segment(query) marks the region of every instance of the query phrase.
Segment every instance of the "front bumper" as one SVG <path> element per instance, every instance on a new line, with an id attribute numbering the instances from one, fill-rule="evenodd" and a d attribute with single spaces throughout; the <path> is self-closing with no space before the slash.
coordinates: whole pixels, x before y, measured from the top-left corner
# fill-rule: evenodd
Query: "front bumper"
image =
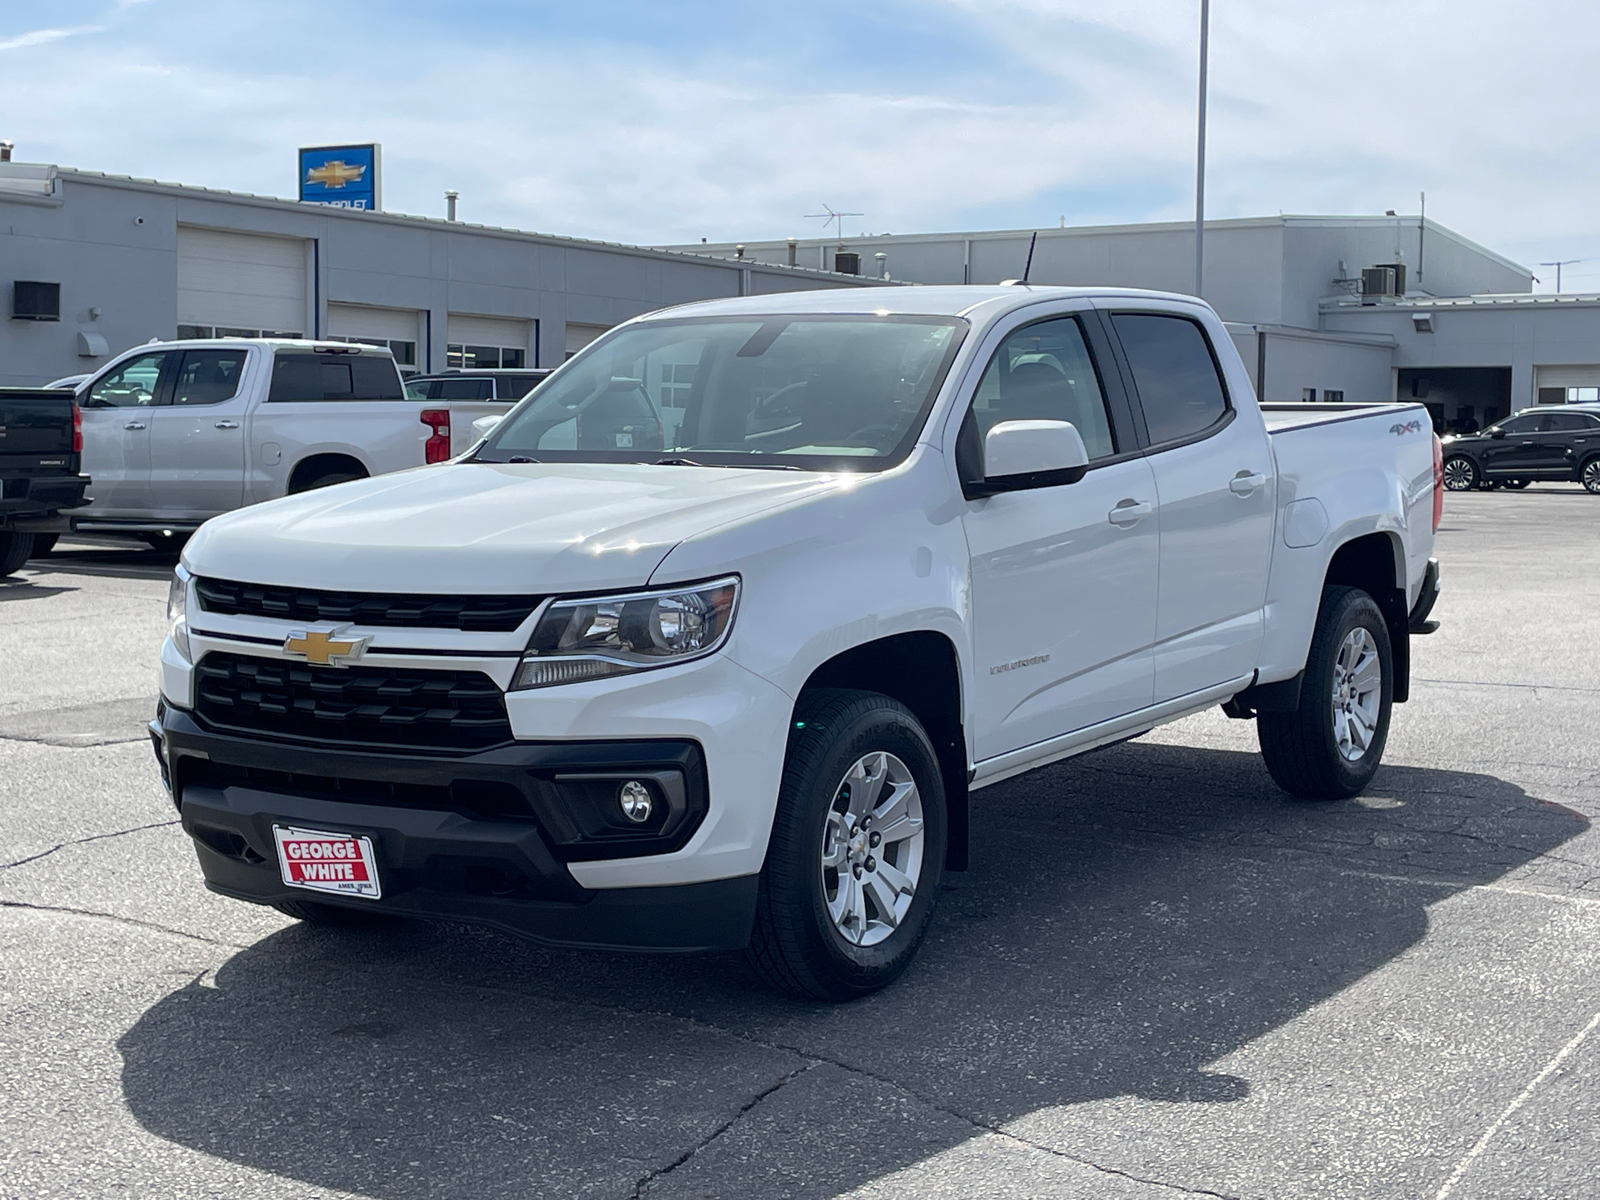
<path id="1" fill-rule="evenodd" d="M 155 750 L 211 891 L 262 904 L 304 899 L 403 915 L 472 921 L 556 944 L 650 950 L 730 949 L 745 946 L 753 921 L 757 875 L 665 886 L 589 889 L 578 884 L 566 862 L 672 850 L 690 837 L 705 811 L 705 768 L 697 745 L 681 741 L 515 743 L 468 756 L 442 756 L 325 749 L 219 734 L 204 727 L 190 714 L 162 703 L 150 728 Z M 384 897 L 376 902 L 288 887 L 282 880 L 272 829 L 275 823 L 370 836 L 377 852 Z M 635 774 L 650 781 L 662 800 L 662 812 L 644 832 L 607 826 L 606 814 L 591 805 L 597 784 Z"/>

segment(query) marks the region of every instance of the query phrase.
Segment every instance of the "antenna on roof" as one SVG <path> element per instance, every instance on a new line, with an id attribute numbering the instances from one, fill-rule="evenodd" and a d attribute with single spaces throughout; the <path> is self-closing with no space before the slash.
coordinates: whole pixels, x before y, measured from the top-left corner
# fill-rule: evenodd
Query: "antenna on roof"
<path id="1" fill-rule="evenodd" d="M 1027 259 L 1024 274 L 1021 281 L 1024 285 L 1028 284 L 1038 234 L 1036 230 L 1032 235 Z"/>
<path id="2" fill-rule="evenodd" d="M 847 217 L 864 215 L 864 213 L 836 211 L 826 204 L 822 204 L 825 213 L 817 214 L 806 214 L 806 219 L 823 219 L 824 230 L 829 224 L 836 224 L 836 230 L 839 238 L 843 240 L 843 218 Z"/>

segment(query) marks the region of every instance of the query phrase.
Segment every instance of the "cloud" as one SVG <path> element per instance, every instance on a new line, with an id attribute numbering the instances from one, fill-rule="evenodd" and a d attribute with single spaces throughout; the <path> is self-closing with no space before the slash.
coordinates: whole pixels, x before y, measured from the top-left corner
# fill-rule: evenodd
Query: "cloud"
<path id="1" fill-rule="evenodd" d="M 293 147 L 348 139 L 384 142 L 386 205 L 442 215 L 444 189 L 459 189 L 464 219 L 625 241 L 715 240 L 820 233 L 819 204 L 863 212 L 862 229 L 896 231 L 1186 218 L 1192 211 L 1197 4 L 1192 0 L 940 0 L 818 5 L 802 20 L 754 3 L 648 5 L 596 0 L 594 5 L 365 3 L 331 6 L 284 0 L 241 6 L 174 0 L 101 12 L 106 31 L 62 42 L 39 37 L 9 57 L 1 120 L 22 158 L 283 195 L 294 193 Z M 1585 87 L 1584 49 L 1600 36 L 1600 8 L 1566 0 L 1516 7 L 1485 0 L 1348 0 L 1338 5 L 1237 0 L 1213 10 L 1208 214 L 1220 217 L 1279 212 L 1414 212 L 1425 188 L 1432 216 L 1493 247 L 1535 260 L 1600 252 L 1590 199 L 1600 182 L 1600 100 Z"/>
<path id="2" fill-rule="evenodd" d="M 0 52 L 42 45 L 72 37 L 76 35 L 101 31 L 105 26 L 90 25 L 70 28 L 50 28 L 36 30 L 8 38 L 0 39 Z"/>

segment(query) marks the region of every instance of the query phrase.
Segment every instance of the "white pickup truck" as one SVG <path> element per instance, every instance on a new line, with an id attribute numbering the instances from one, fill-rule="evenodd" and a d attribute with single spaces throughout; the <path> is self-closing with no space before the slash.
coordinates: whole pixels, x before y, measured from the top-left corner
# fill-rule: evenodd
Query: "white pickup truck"
<path id="1" fill-rule="evenodd" d="M 773 984 L 800 994 L 843 999 L 883 986 L 905 968 L 926 930 L 943 872 L 966 865 L 970 797 L 990 785 L 1215 705 L 1257 722 L 1267 768 L 1295 796 L 1349 797 L 1378 769 L 1394 703 L 1407 698 L 1410 635 L 1427 631 L 1439 576 L 1430 556 L 1442 498 L 1437 443 L 1419 405 L 1261 407 L 1216 314 L 1195 299 L 1146 292 L 1006 286 L 808 293 L 689 304 L 619 326 L 561 368 L 469 453 L 449 463 L 259 505 L 209 522 L 188 545 L 173 584 L 153 745 L 210 889 L 315 921 L 354 922 L 376 913 L 467 919 L 559 943 L 653 949 L 741 948 Z"/>
<path id="2" fill-rule="evenodd" d="M 280 339 L 155 341 L 124 353 L 76 385 L 83 414 L 83 471 L 92 478 L 88 505 L 70 514 L 77 530 L 139 534 L 160 545 L 190 531 L 212 516 L 257 502 L 341 482 L 448 459 L 453 452 L 449 402 L 422 403 L 407 397 L 390 351 L 383 347 Z M 475 406 L 461 423 L 466 437 L 482 406 Z"/>

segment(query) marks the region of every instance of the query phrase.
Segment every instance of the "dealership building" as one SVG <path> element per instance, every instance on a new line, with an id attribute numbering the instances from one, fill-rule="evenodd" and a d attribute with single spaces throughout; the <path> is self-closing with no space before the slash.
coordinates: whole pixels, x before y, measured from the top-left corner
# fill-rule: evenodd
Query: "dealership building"
<path id="1" fill-rule="evenodd" d="M 554 366 L 619 322 L 647 311 L 695 300 L 816 288 L 1029 280 L 1041 284 L 1124 286 L 1186 292 L 1193 290 L 1193 227 L 1184 223 L 777 240 L 649 247 L 605 243 L 386 212 L 261 196 L 0 160 L 0 295 L 9 295 L 9 320 L 0 321 L 0 383 L 33 384 L 94 369 L 111 355 L 154 338 L 276 334 L 385 343 L 409 373 L 469 366 Z M 1277 217 L 1207 222 L 1204 294 L 1226 321 L 1261 396 L 1272 401 L 1417 399 L 1427 404 L 1440 427 L 1472 428 L 1533 404 L 1595 398 L 1600 387 L 1600 295 L 1532 294 L 1532 272 L 1432 221 L 1389 215 L 1378 217 Z"/>
<path id="2" fill-rule="evenodd" d="M 625 319 L 659 308 L 696 300 L 834 286 L 874 286 L 875 281 L 780 265 L 765 265 L 375 211 L 366 211 L 17 162 L 0 162 L 0 290 L 11 318 L 0 322 L 0 384 L 33 385 L 94 369 L 111 355 L 154 338 L 274 335 L 383 342 L 408 372 L 440 371 L 452 366 L 553 366 Z"/>
<path id="3" fill-rule="evenodd" d="M 1429 219 L 1389 215 L 1378 217 L 1287 216 L 1206 222 L 1204 295 L 1227 323 L 1261 397 L 1270 401 L 1416 399 L 1428 405 L 1439 427 L 1469 428 L 1486 424 L 1522 407 L 1596 396 L 1600 383 L 1600 295 L 1532 294 L 1532 272 Z M 1024 277 L 1039 284 L 1119 286 L 1193 292 L 1194 232 L 1192 222 L 1138 225 L 774 240 L 669 247 L 752 264 L 788 264 L 916 283 L 995 283 Z"/>

